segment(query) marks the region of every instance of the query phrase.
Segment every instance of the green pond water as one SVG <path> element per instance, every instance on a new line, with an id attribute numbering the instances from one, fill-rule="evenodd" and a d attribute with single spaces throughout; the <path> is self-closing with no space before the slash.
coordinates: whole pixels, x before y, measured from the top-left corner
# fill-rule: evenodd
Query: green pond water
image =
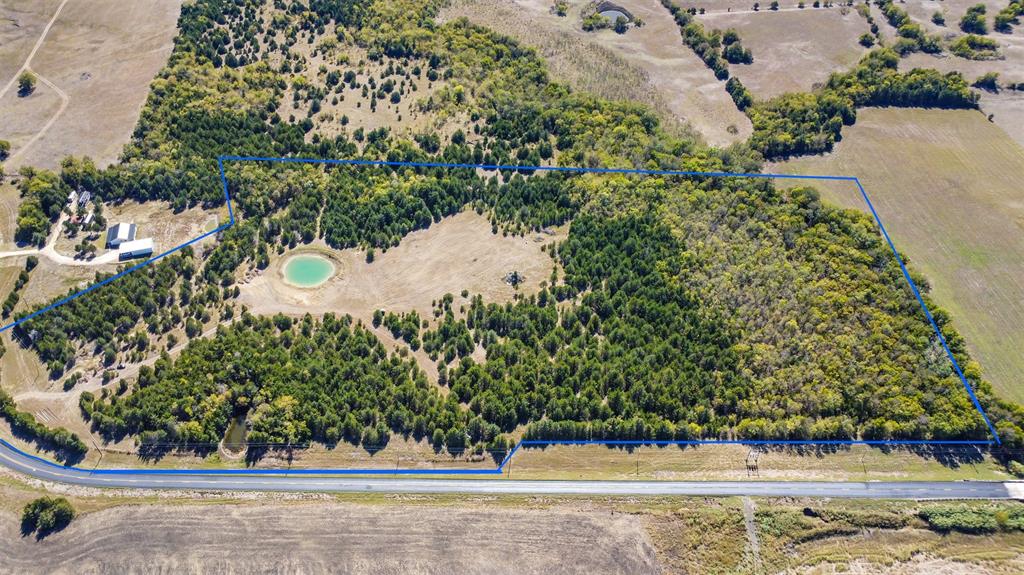
<path id="1" fill-rule="evenodd" d="M 233 418 L 226 432 L 223 442 L 225 448 L 234 453 L 238 453 L 244 450 L 246 446 L 246 442 L 247 428 L 244 416 Z"/>
<path id="2" fill-rule="evenodd" d="M 327 259 L 318 255 L 297 255 L 289 258 L 284 267 L 283 271 L 285 280 L 290 284 L 301 287 L 315 287 L 327 281 L 334 274 L 334 265 Z"/>

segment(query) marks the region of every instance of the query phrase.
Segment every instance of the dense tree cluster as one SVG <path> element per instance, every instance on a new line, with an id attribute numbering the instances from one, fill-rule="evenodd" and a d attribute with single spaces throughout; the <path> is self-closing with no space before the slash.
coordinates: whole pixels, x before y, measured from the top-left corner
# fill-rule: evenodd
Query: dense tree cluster
<path id="1" fill-rule="evenodd" d="M 916 68 L 906 72 L 898 72 L 899 55 L 888 49 L 876 49 L 866 55 L 854 69 L 848 72 L 833 74 L 822 89 L 808 93 L 790 93 L 752 105 L 746 109 L 755 129 L 750 144 L 768 158 L 828 151 L 841 136 L 842 126 L 854 123 L 856 116 L 856 108 L 866 106 L 886 106 L 960 108 L 972 108 L 977 106 L 978 95 L 971 91 L 966 80 L 957 72 L 943 74 L 934 70 Z"/>
<path id="2" fill-rule="evenodd" d="M 994 29 L 998 32 L 1009 34 L 1013 32 L 1013 26 L 1019 24 L 1019 16 L 1024 13 L 1024 0 L 1010 0 L 1009 4 L 997 13 L 994 19 Z"/>
<path id="3" fill-rule="evenodd" d="M 950 50 L 953 54 L 962 58 L 973 60 L 988 60 L 995 59 L 1000 57 L 999 47 L 997 42 L 993 39 L 982 36 L 971 34 L 967 34 L 956 39 L 950 45 Z"/>
<path id="4" fill-rule="evenodd" d="M 959 25 L 961 30 L 969 34 L 978 34 L 983 35 L 988 33 L 988 26 L 986 20 L 986 14 L 987 10 L 985 4 L 978 4 L 968 8 L 964 15 L 961 19 Z"/>
<path id="5" fill-rule="evenodd" d="M 18 242 L 39 245 L 44 244 L 53 224 L 58 218 L 66 203 L 70 188 L 53 172 L 26 167 L 21 171 L 22 178 L 19 182 L 18 187 L 22 200 L 18 212 L 15 238 Z"/>
<path id="6" fill-rule="evenodd" d="M 68 500 L 63 497 L 40 497 L 26 504 L 23 510 L 21 520 L 21 529 L 23 536 L 35 532 L 39 540 L 51 533 L 63 529 L 76 517 L 76 512 Z"/>
<path id="7" fill-rule="evenodd" d="M 82 404 L 96 430 L 109 437 L 138 434 L 143 445 L 188 444 L 206 447 L 218 443 L 233 415 L 247 414 L 252 428 L 247 439 L 254 444 L 303 444 L 315 440 L 331 444 L 346 440 L 374 449 L 384 446 L 392 433 L 431 439 L 438 430 L 443 436 L 442 445 L 455 452 L 474 444 L 489 444 L 499 436 L 497 430 L 436 391 L 413 362 L 387 353 L 378 339 L 348 316 L 339 318 L 329 313 L 322 320 L 256 317 L 244 313 L 240 321 L 219 330 L 217 337 L 194 341 L 176 361 L 159 360 L 153 369 L 142 369 L 136 390 L 128 396 L 114 396 L 106 400 L 90 397 Z"/>

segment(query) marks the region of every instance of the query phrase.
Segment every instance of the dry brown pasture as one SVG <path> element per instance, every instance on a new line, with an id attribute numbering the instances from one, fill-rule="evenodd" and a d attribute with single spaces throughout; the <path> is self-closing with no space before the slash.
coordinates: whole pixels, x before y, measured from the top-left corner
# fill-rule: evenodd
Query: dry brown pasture
<path id="1" fill-rule="evenodd" d="M 196 506 L 154 505 L 120 507 L 87 514 L 66 529 L 37 543 L 32 537 L 20 537 L 14 515 L 5 513 L 0 521 L 0 572 L 13 573 L 251 573 L 255 572 L 395 574 L 491 573 L 509 570 L 522 574 L 593 573 L 659 573 L 657 555 L 640 517 L 630 514 L 570 509 L 520 509 L 496 506 L 362 505 L 319 502 L 305 505 L 218 505 Z"/>
<path id="2" fill-rule="evenodd" d="M 658 0 L 620 0 L 620 4 L 645 21 L 644 27 L 631 29 L 621 35 L 609 30 L 586 32 L 582 30 L 580 13 L 586 1 L 571 0 L 567 17 L 560 17 L 550 12 L 551 1 L 543 0 L 461 0 L 440 12 L 442 21 L 465 16 L 472 22 L 510 36 L 528 46 L 534 47 L 548 62 L 553 78 L 579 89 L 612 99 L 633 100 L 652 106 L 664 118 L 687 123 L 711 145 L 722 146 L 745 140 L 752 131 L 749 119 L 735 107 L 724 87 L 690 49 L 683 45 L 678 28 L 671 16 Z"/>
<path id="3" fill-rule="evenodd" d="M 766 99 L 786 92 L 810 91 L 817 85 L 825 82 L 831 73 L 850 69 L 867 50 L 858 43 L 859 36 L 868 31 L 868 24 L 853 8 L 841 7 L 812 9 L 809 2 L 808 7 L 802 10 L 771 11 L 763 9 L 757 13 L 749 10 L 728 12 L 723 9 L 717 9 L 698 17 L 706 29 L 736 29 L 744 46 L 751 50 L 755 62 L 749 65 L 730 65 L 730 72 L 744 83 L 756 98 Z"/>
<path id="4" fill-rule="evenodd" d="M 62 0 L 6 0 L 0 8 L 0 86 L 6 84 L 16 73 L 30 52 L 44 28 L 60 4 Z"/>
<path id="5" fill-rule="evenodd" d="M 993 18 L 999 11 L 1007 6 L 1008 1 L 1000 0 L 912 0 L 899 5 L 913 20 L 924 26 L 929 33 L 937 33 L 944 36 L 948 34 L 960 35 L 959 22 L 969 7 L 979 4 L 985 4 L 987 10 L 986 19 L 988 23 L 990 34 L 997 38 L 1001 35 L 992 31 Z M 945 26 L 939 26 L 933 23 L 931 19 L 934 12 L 942 12 L 945 17 Z"/>
<path id="6" fill-rule="evenodd" d="M 16 250 L 18 247 L 14 240 L 14 237 L 17 226 L 17 217 L 18 211 L 21 201 L 20 195 L 15 186 L 6 181 L 0 181 L 0 251 Z"/>
<path id="7" fill-rule="evenodd" d="M 913 518 L 922 503 L 795 499 L 641 497 L 623 498 L 432 495 L 216 493 L 94 489 L 23 484 L 15 478 L 0 477 L 0 573 L 247 573 L 251 572 L 414 573 L 714 573 L 748 575 L 763 573 L 810 574 L 1018 574 L 1024 564 L 1024 534 L 1006 532 L 983 536 L 935 533 Z M 44 490 L 65 495 L 82 514 L 70 526 L 39 541 L 18 533 L 19 508 Z M 901 529 L 834 529 L 827 520 L 803 515 L 807 508 L 836 517 L 841 524 L 869 515 L 907 517 L 910 525 Z"/>
<path id="8" fill-rule="evenodd" d="M 844 130 L 844 138 L 830 155 L 797 159 L 774 167 L 772 171 L 819 174 L 843 174 L 859 176 L 898 248 L 908 255 L 911 265 L 928 277 L 935 302 L 950 312 L 954 325 L 966 339 L 968 348 L 998 392 L 1009 400 L 1024 401 L 1024 354 L 1019 353 L 1024 347 L 1024 192 L 1018 182 L 1024 167 L 1024 149 L 977 111 L 898 109 L 861 109 L 856 125 Z M 828 200 L 848 208 L 867 209 L 853 185 L 818 185 Z"/>
<path id="9" fill-rule="evenodd" d="M 35 95 L 19 99 L 12 89 L 0 102 L 0 138 L 12 140 L 12 156 L 7 169 L 23 165 L 54 168 L 65 155 L 91 156 L 101 167 L 115 160 L 130 136 L 148 92 L 149 83 L 166 61 L 171 49 L 181 0 L 68 0 L 31 64 L 31 68 L 67 94 L 68 106 L 43 136 L 22 153 L 19 148 L 41 129 L 58 108 L 60 99 L 41 81 Z M 0 79 L 4 83 L 20 67 L 59 3 L 54 0 L 34 2 L 17 0 L 0 4 L 0 37 L 8 42 L 0 41 Z"/>

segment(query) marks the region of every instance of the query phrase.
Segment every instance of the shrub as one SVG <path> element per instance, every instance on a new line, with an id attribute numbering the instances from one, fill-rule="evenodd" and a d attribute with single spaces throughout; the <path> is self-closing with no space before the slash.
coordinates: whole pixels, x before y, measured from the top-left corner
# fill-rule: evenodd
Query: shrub
<path id="1" fill-rule="evenodd" d="M 35 532 L 40 539 L 51 533 L 65 528 L 76 517 L 76 512 L 68 501 L 62 497 L 40 497 L 28 503 L 23 509 L 21 525 L 23 535 Z"/>
<path id="2" fill-rule="evenodd" d="M 928 524 L 930 528 L 944 532 L 955 531 L 972 534 L 982 534 L 995 532 L 1000 528 L 992 511 L 988 509 L 962 505 L 945 505 L 926 508 L 921 510 L 919 514 Z"/>
<path id="3" fill-rule="evenodd" d="M 998 83 L 999 74 L 995 72 L 989 72 L 977 78 L 972 85 L 973 87 L 985 90 L 993 93 L 998 92 L 999 88 Z"/>
<path id="4" fill-rule="evenodd" d="M 978 60 L 993 59 L 999 57 L 998 44 L 992 39 L 972 34 L 968 34 L 959 38 L 951 44 L 950 50 L 953 54 L 967 59 Z"/>
<path id="5" fill-rule="evenodd" d="M 26 70 L 18 78 L 18 84 L 19 88 L 18 92 L 19 96 L 24 97 L 29 95 L 34 91 L 36 84 L 36 77 L 30 72 Z"/>
<path id="6" fill-rule="evenodd" d="M 985 20 L 986 8 L 984 4 L 979 4 L 970 7 L 960 21 L 960 29 L 969 34 L 987 34 L 988 30 L 987 25 Z"/>

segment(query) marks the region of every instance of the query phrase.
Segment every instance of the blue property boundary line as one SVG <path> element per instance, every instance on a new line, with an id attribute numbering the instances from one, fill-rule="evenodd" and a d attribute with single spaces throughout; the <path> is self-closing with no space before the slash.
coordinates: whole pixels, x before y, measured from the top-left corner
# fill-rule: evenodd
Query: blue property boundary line
<path id="1" fill-rule="evenodd" d="M 488 475 L 501 474 L 521 447 L 560 445 L 658 446 L 742 445 L 753 446 L 839 446 L 858 445 L 881 446 L 982 446 L 1001 445 L 1001 440 L 951 350 L 861 182 L 853 176 L 785 174 L 615 168 L 596 168 L 553 166 L 522 166 L 487 164 L 340 159 L 286 158 L 247 156 L 221 156 L 216 159 L 229 217 L 228 222 L 189 241 L 164 252 L 1 327 L 0 332 L 8 330 L 39 315 L 93 291 L 137 270 L 234 225 L 236 221 L 224 166 L 225 162 L 260 162 L 321 165 L 467 169 L 491 171 L 524 171 L 668 176 L 847 181 L 855 184 L 893 254 L 906 281 L 933 329 L 973 405 L 982 417 L 993 439 L 989 440 L 665 440 L 520 440 L 509 452 L 496 468 L 491 470 L 455 469 L 228 469 L 220 470 L 172 469 L 82 469 L 71 466 L 64 466 L 24 452 L 2 439 L 0 444 L 20 454 L 48 465 L 101 475 L 134 474 L 184 474 L 188 475 L 233 474 L 296 474 L 317 475 L 330 474 L 431 475 Z"/>

